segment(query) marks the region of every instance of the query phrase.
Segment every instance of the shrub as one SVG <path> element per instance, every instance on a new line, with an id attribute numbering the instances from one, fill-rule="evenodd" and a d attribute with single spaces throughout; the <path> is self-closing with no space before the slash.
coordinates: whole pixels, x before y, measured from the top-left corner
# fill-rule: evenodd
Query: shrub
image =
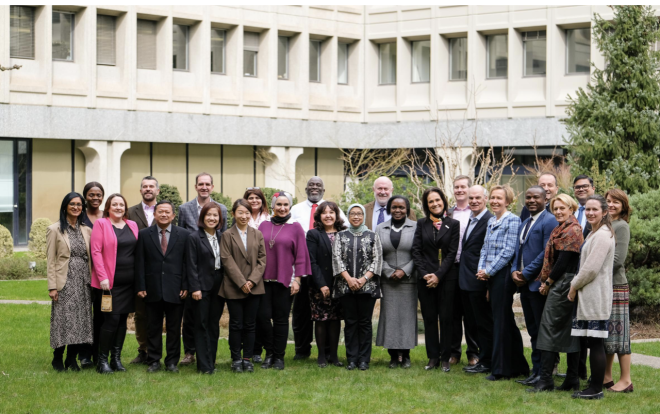
<path id="1" fill-rule="evenodd" d="M 46 235 L 47 227 L 53 223 L 49 219 L 45 218 L 40 218 L 33 222 L 30 230 L 28 248 L 34 258 L 39 259 L 46 260 Z"/>
<path id="2" fill-rule="evenodd" d="M 181 198 L 180 193 L 177 187 L 166 184 L 160 184 L 160 192 L 157 198 L 158 202 L 165 200 L 169 201 L 174 205 L 175 209 L 175 213 L 178 217 L 178 208 L 183 202 Z"/>
<path id="3" fill-rule="evenodd" d="M 0 224 L 0 259 L 11 256 L 13 253 L 13 239 L 11 234 L 9 230 Z"/>
<path id="4" fill-rule="evenodd" d="M 13 280 L 28 279 L 36 277 L 46 277 L 47 273 L 47 268 L 46 261 L 41 259 L 31 259 L 25 256 L 19 257 L 11 256 L 13 257 L 7 257 L 0 259 L 0 280 Z M 34 270 L 30 269 L 30 262 L 33 261 L 37 263 Z"/>
<path id="5" fill-rule="evenodd" d="M 233 223 L 233 216 L 231 215 L 232 201 L 231 197 L 223 195 L 222 193 L 212 192 L 210 195 L 211 199 L 219 203 L 224 205 L 228 210 L 227 224 L 227 228 L 231 227 Z"/>
<path id="6" fill-rule="evenodd" d="M 272 210 L 270 205 L 271 201 L 272 198 L 275 193 L 280 191 L 282 190 L 274 188 L 266 187 L 262 187 L 261 190 L 263 193 L 266 199 L 268 205 L 267 206 L 270 212 Z M 298 201 L 297 197 L 293 197 L 293 205 L 294 205 L 298 203 Z"/>

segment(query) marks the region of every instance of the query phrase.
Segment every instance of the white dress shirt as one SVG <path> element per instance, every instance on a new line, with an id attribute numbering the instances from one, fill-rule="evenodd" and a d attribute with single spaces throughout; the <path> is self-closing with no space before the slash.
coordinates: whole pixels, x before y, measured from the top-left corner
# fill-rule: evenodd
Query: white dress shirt
<path id="1" fill-rule="evenodd" d="M 215 270 L 217 270 L 221 268 L 221 260 L 220 255 L 219 244 L 216 233 L 212 235 L 205 231 L 205 233 L 208 239 L 212 249 L 215 259 Z"/>
<path id="2" fill-rule="evenodd" d="M 462 242 L 464 234 L 466 230 L 472 214 L 468 204 L 463 210 L 455 206 L 451 218 L 457 220 L 460 224 L 460 231 L 459 246 L 456 257 L 455 263 L 459 263 L 462 250 Z"/>
<path id="3" fill-rule="evenodd" d="M 270 221 L 270 217 L 268 214 L 264 213 L 260 213 L 256 221 L 251 214 L 248 224 L 251 227 L 258 230 L 259 227 L 262 222 L 266 221 Z"/>
<path id="4" fill-rule="evenodd" d="M 293 206 L 290 211 L 291 215 L 291 221 L 295 221 L 299 223 L 302 227 L 306 234 L 310 228 L 310 220 L 312 208 L 313 204 L 317 204 L 317 208 L 326 200 L 320 199 L 317 203 L 313 203 L 308 200 L 306 200 Z M 344 224 L 348 226 L 348 221 L 344 213 L 340 209 L 340 217 L 344 220 Z"/>
<path id="5" fill-rule="evenodd" d="M 149 226 L 151 226 L 153 222 L 155 209 L 155 204 L 151 206 L 146 205 L 143 201 L 142 203 L 141 201 L 143 210 Z"/>

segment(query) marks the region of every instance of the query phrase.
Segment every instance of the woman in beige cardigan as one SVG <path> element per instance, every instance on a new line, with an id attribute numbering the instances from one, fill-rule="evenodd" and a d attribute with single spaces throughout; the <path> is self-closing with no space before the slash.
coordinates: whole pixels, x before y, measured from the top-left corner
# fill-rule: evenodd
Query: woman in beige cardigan
<path id="1" fill-rule="evenodd" d="M 593 195 L 588 198 L 585 211 L 588 221 L 593 229 L 586 239 L 582 249 L 579 272 L 573 279 L 568 296 L 569 300 L 574 301 L 578 292 L 577 316 L 573 323 L 572 336 L 587 337 L 590 350 L 590 364 L 592 380 L 588 389 L 573 394 L 572 398 L 589 399 L 603 399 L 602 387 L 606 364 L 604 341 L 608 336 L 608 321 L 611 313 L 613 292 L 612 285 L 615 244 L 614 232 L 611 225 L 611 217 L 608 213 L 608 206 L 606 200 L 600 195 Z"/>

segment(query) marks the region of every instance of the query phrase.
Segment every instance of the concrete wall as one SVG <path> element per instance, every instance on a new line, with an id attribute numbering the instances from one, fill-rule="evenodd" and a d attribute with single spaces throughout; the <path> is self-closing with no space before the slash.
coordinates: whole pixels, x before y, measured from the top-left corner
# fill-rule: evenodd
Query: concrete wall
<path id="1" fill-rule="evenodd" d="M 34 140 L 32 159 L 33 166 L 32 177 L 32 219 L 47 218 L 53 221 L 59 219 L 59 211 L 63 197 L 71 191 L 71 140 Z"/>

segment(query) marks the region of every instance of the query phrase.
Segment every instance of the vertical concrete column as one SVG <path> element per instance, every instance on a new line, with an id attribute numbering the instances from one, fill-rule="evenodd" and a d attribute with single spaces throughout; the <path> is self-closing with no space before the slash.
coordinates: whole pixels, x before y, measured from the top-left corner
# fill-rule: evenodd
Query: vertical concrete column
<path id="1" fill-rule="evenodd" d="M 4 34 L 0 38 L 0 65 L 7 67 L 11 66 L 10 55 L 10 36 L 8 35 L 10 32 L 10 6 L 2 6 L 0 9 L 0 33 Z M 11 71 L 0 72 L 0 103 L 9 103 L 10 89 Z"/>
<path id="2" fill-rule="evenodd" d="M 265 174 L 265 186 L 285 190 L 293 195 L 295 194 L 296 172 L 296 162 L 298 157 L 303 154 L 303 147 L 269 147 L 267 150 L 271 157 L 266 163 Z"/>
<path id="3" fill-rule="evenodd" d="M 125 151 L 129 149 L 131 145 L 130 142 L 87 141 L 78 141 L 77 146 L 85 156 L 85 167 L 86 181 L 98 181 L 103 185 L 107 196 L 111 194 L 120 192 L 121 186 L 121 157 Z"/>
<path id="4" fill-rule="evenodd" d="M 97 45 L 96 41 L 97 35 L 97 10 L 96 6 L 88 6 L 85 10 L 83 16 L 85 23 L 85 48 L 86 54 L 85 58 L 86 64 L 85 70 L 88 74 L 88 91 L 87 104 L 88 108 L 96 108 L 97 104 L 96 91 L 97 93 Z"/>

